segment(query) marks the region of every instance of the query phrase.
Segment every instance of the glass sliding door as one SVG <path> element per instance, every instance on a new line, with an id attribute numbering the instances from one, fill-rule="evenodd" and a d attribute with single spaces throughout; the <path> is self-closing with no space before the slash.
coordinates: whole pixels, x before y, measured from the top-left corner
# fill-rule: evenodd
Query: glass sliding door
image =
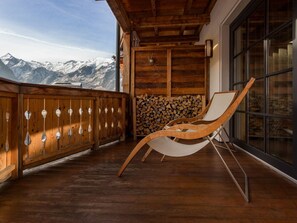
<path id="1" fill-rule="evenodd" d="M 295 170 L 297 169 L 293 139 L 294 133 L 294 116 L 293 107 L 297 100 L 293 96 L 294 88 L 296 92 L 293 79 L 294 74 L 293 65 L 293 14 L 293 0 L 287 0 L 282 1 L 276 0 L 256 0 L 251 2 L 240 16 L 235 20 L 231 26 L 231 78 L 232 88 L 240 90 L 250 77 L 255 77 L 256 81 L 250 91 L 247 98 L 238 109 L 233 119 L 232 132 L 235 141 L 245 149 L 262 159 L 283 171 L 296 178 L 297 174 Z"/>

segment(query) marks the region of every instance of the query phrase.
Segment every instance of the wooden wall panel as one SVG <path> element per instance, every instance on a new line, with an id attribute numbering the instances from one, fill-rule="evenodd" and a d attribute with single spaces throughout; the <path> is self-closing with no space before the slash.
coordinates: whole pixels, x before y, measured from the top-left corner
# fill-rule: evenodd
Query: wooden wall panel
<path id="1" fill-rule="evenodd" d="M 167 49 L 162 49 L 164 50 L 160 50 L 154 51 L 156 50 L 146 51 L 135 51 L 135 95 L 148 94 L 159 94 L 166 95 L 167 93 Z M 151 64 L 150 60 L 154 60 Z"/>
<path id="2" fill-rule="evenodd" d="M 206 66 L 207 60 L 205 59 L 204 46 L 194 46 L 190 47 L 136 47 L 132 49 L 132 78 L 131 82 L 132 92 L 131 96 L 133 97 L 144 94 L 153 95 L 176 96 L 188 94 L 195 95 L 199 94 L 206 95 L 208 85 L 207 80 L 208 71 L 206 70 L 208 66 Z M 154 62 L 149 62 L 151 58 Z"/>
<path id="3" fill-rule="evenodd" d="M 206 95 L 206 85 L 207 87 L 206 79 L 205 60 L 204 47 L 199 48 L 187 49 L 173 49 L 172 52 L 172 77 L 171 75 L 172 81 L 171 85 L 172 89 L 172 95 L 191 94 L 201 94 Z"/>

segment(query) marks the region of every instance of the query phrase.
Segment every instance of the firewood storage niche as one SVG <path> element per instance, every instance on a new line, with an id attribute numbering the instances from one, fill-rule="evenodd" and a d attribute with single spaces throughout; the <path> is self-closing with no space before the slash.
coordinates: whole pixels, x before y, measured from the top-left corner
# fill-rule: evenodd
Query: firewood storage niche
<path id="1" fill-rule="evenodd" d="M 144 136 L 160 129 L 169 121 L 176 118 L 185 117 L 194 117 L 200 112 L 205 105 L 207 99 L 208 89 L 208 74 L 209 60 L 205 58 L 204 45 L 202 46 L 180 47 L 136 47 L 132 48 L 131 72 L 131 95 L 133 99 L 133 130 L 134 136 Z"/>

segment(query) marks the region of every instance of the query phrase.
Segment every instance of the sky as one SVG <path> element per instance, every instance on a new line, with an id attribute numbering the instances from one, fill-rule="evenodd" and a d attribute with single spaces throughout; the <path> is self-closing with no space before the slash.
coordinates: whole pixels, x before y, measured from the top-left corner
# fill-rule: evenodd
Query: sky
<path id="1" fill-rule="evenodd" d="M 49 61 L 52 62 L 64 62 L 70 60 L 87 60 L 99 57 L 108 58 L 115 54 L 116 48 L 116 21 L 106 1 L 84 0 L 0 0 L 0 57 L 8 53 L 14 56 L 28 61 L 33 60 L 41 62 Z"/>

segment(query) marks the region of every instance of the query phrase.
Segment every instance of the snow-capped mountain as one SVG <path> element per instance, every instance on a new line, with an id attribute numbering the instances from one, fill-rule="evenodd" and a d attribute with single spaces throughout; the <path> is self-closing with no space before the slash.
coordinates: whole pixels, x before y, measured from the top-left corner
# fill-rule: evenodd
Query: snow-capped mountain
<path id="1" fill-rule="evenodd" d="M 4 64 L 10 68 L 13 72 L 17 80 L 21 82 L 26 82 L 25 79 L 26 79 L 26 75 L 28 75 L 36 68 L 42 65 L 35 62 L 27 62 L 21 59 L 18 59 L 14 57 L 10 54 L 8 53 L 0 58 Z"/>
<path id="2" fill-rule="evenodd" d="M 1 74 L 0 76 L 7 79 L 13 80 L 15 81 L 16 79 L 14 75 L 14 74 L 11 69 L 7 66 L 0 60 L 0 74 Z"/>
<path id="3" fill-rule="evenodd" d="M 8 53 L 0 58 L 0 77 L 14 80 L 25 83 L 48 84 L 58 84 L 67 85 L 73 83 L 81 83 L 82 87 L 85 88 L 111 90 L 115 90 L 115 63 L 112 59 L 98 58 L 87 61 L 79 61 L 71 60 L 64 63 L 60 62 L 56 63 L 47 62 L 43 63 L 35 61 L 31 61 L 29 62 L 15 57 Z"/>

